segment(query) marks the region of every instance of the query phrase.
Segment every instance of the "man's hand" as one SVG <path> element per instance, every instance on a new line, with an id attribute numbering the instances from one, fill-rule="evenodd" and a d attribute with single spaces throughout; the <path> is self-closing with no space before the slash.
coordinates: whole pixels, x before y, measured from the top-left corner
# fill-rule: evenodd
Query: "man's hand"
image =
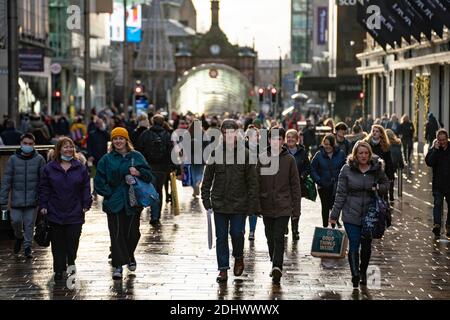
<path id="1" fill-rule="evenodd" d="M 44 209 L 41 209 L 40 213 L 43 215 L 47 215 L 48 212 L 46 208 L 42 208 Z"/>

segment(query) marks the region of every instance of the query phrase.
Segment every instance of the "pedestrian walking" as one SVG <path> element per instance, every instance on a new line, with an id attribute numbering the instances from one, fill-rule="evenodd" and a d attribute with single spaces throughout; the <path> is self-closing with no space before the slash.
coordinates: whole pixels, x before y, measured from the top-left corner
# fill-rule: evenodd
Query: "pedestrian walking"
<path id="1" fill-rule="evenodd" d="M 432 168 L 433 172 L 432 189 L 434 200 L 433 217 L 434 225 L 432 230 L 437 240 L 440 236 L 441 224 L 443 212 L 443 203 L 445 198 L 448 210 L 450 210 L 450 153 L 448 132 L 444 129 L 439 129 L 434 140 L 426 156 L 425 161 L 427 165 Z M 446 225 L 446 236 L 450 238 L 450 221 L 449 214 L 447 214 Z"/>
<path id="2" fill-rule="evenodd" d="M 39 190 L 39 203 L 41 214 L 45 215 L 51 228 L 50 237 L 53 259 L 53 267 L 55 274 L 55 281 L 61 280 L 63 276 L 63 272 L 69 267 L 74 270 L 82 227 L 85 222 L 85 213 L 91 208 L 92 200 L 89 175 L 86 167 L 77 160 L 74 142 L 70 138 L 64 137 L 57 142 L 53 158 L 43 169 Z"/>
<path id="3" fill-rule="evenodd" d="M 258 172 L 260 191 L 259 195 L 260 207 L 260 211 L 263 218 L 270 259 L 272 263 L 272 270 L 270 274 L 272 278 L 273 283 L 279 284 L 282 276 L 283 264 L 283 259 L 285 250 L 284 239 L 284 234 L 290 219 L 298 226 L 298 222 L 301 212 L 301 199 L 300 180 L 295 159 L 289 152 L 284 145 L 286 133 L 283 128 L 275 127 L 270 129 L 269 134 L 270 147 L 264 151 L 266 155 L 271 161 L 267 164 L 258 164 Z M 267 175 L 261 174 L 261 169 L 270 166 L 275 159 L 275 157 L 279 167 L 275 174 Z M 296 137 L 298 133 L 294 133 Z"/>
<path id="4" fill-rule="evenodd" d="M 214 217 L 216 236 L 216 251 L 219 274 L 216 282 L 224 282 L 228 280 L 229 259 L 228 232 L 232 240 L 233 251 L 232 255 L 235 259 L 234 270 L 234 276 L 241 276 L 244 270 L 244 243 L 245 221 L 248 214 L 254 214 L 258 208 L 258 180 L 255 165 L 249 163 L 249 152 L 243 148 L 245 153 L 245 164 L 238 164 L 237 132 L 238 126 L 235 120 L 225 119 L 221 125 L 222 140 L 213 151 L 206 164 L 201 191 L 202 200 L 204 208 L 210 212 L 214 211 Z M 219 158 L 214 161 L 216 154 Z"/>
<path id="5" fill-rule="evenodd" d="M 352 278 L 353 288 L 358 288 L 359 284 L 363 285 L 367 285 L 367 271 L 371 255 L 371 247 L 372 239 L 363 237 L 361 233 L 362 229 L 361 221 L 363 216 L 368 212 L 370 206 L 373 201 L 373 194 L 376 190 L 381 195 L 386 194 L 389 188 L 389 181 L 384 172 L 383 167 L 384 162 L 378 156 L 374 155 L 369 144 L 364 141 L 358 141 L 348 159 L 347 163 L 343 167 L 339 177 L 338 185 L 335 202 L 331 213 L 329 223 L 332 225 L 337 223 L 342 211 L 342 218 L 347 235 L 349 239 L 349 248 L 348 257 Z"/>
<path id="6" fill-rule="evenodd" d="M 351 145 L 350 141 L 346 139 L 346 135 L 348 134 L 348 127 L 345 123 L 341 122 L 337 124 L 336 123 L 335 129 L 336 143 L 336 147 L 344 152 L 346 156 L 350 154 L 352 149 L 351 150 Z"/>
<path id="7" fill-rule="evenodd" d="M 134 150 L 129 137 L 128 132 L 125 128 L 117 127 L 111 133 L 112 143 L 108 153 L 100 159 L 97 168 L 97 172 L 94 182 L 94 187 L 97 193 L 104 197 L 102 209 L 107 215 L 111 244 L 112 265 L 115 269 L 113 273 L 113 279 L 122 279 L 123 271 L 123 266 L 127 264 L 129 271 L 135 271 L 137 266 L 135 255 L 135 250 L 137 246 L 141 235 L 139 230 L 140 224 L 140 217 L 143 207 L 137 205 L 133 205 L 130 201 L 130 184 L 128 184 L 130 176 L 138 178 L 144 182 L 149 183 L 155 183 L 155 179 L 147 162 L 141 153 Z"/>
<path id="8" fill-rule="evenodd" d="M 142 153 L 148 163 L 151 167 L 152 171 L 156 178 L 156 182 L 155 187 L 160 197 L 158 210 L 152 210 L 150 223 L 154 226 L 160 226 L 160 219 L 163 195 L 162 190 L 165 183 L 170 172 L 174 166 L 171 160 L 171 155 L 173 147 L 173 144 L 170 133 L 163 127 L 165 120 L 162 115 L 156 114 L 152 119 L 153 125 L 147 130 L 142 133 L 138 140 L 136 150 Z"/>
<path id="9" fill-rule="evenodd" d="M 322 208 L 322 217 L 323 227 L 328 227 L 329 214 L 334 202 L 338 179 L 339 174 L 346 161 L 346 154 L 341 150 L 336 148 L 336 137 L 332 134 L 327 134 L 323 139 L 322 144 L 318 152 L 316 153 L 311 162 L 311 175 L 314 181 L 317 185 Z M 338 224 L 340 226 L 339 221 Z"/>
<path id="10" fill-rule="evenodd" d="M 403 147 L 404 157 L 405 161 L 408 163 L 408 167 L 411 168 L 411 155 L 413 151 L 413 141 L 415 130 L 413 123 L 410 121 L 409 116 L 405 114 L 405 115 L 402 116 L 399 131 L 399 136 L 401 139 Z"/>
<path id="11" fill-rule="evenodd" d="M 312 152 L 314 151 L 317 143 L 316 138 L 316 133 L 315 126 L 312 124 L 310 119 L 307 119 L 305 128 L 302 130 L 304 142 L 304 145 L 307 153 Z"/>
<path id="12" fill-rule="evenodd" d="M 250 124 L 245 134 L 246 140 L 246 148 L 249 150 L 250 154 L 257 158 L 260 152 L 259 147 L 259 138 L 260 140 L 259 131 L 253 124 Z M 258 218 L 256 212 L 248 217 L 249 225 L 249 235 L 248 239 L 251 241 L 255 240 L 255 235 Z"/>
<path id="13" fill-rule="evenodd" d="M 441 127 L 440 124 L 433 114 L 433 113 L 429 112 L 428 117 L 425 128 L 425 136 L 429 147 L 432 147 L 433 143 L 433 142 L 436 138 L 436 133 L 439 129 Z"/>
<path id="14" fill-rule="evenodd" d="M 6 127 L 4 131 L 0 134 L 1 139 L 6 146 L 17 146 L 21 144 L 21 138 L 23 134 L 19 131 L 16 128 L 15 121 L 13 120 L 7 120 L 6 123 Z"/>
<path id="15" fill-rule="evenodd" d="M 305 182 L 306 178 L 310 175 L 311 171 L 311 166 L 309 158 L 304 146 L 299 143 L 299 135 L 296 129 L 291 129 L 286 132 L 286 146 L 287 150 L 295 159 L 297 168 L 299 175 L 302 197 L 306 197 L 307 195 Z M 299 219 L 291 219 L 291 223 L 292 237 L 294 241 L 298 241 L 300 239 L 299 230 Z"/>
<path id="16" fill-rule="evenodd" d="M 2 210 L 8 210 L 8 203 L 11 210 L 11 223 L 14 233 L 16 239 L 14 247 L 14 253 L 19 254 L 23 242 L 24 246 L 24 253 L 26 258 L 32 258 L 32 244 L 34 229 L 38 208 L 38 191 L 41 173 L 40 173 L 46 162 L 44 158 L 35 150 L 35 137 L 29 133 L 21 135 L 20 142 L 20 147 L 8 160 L 4 169 L 0 194 L 0 202 Z"/>
<path id="17" fill-rule="evenodd" d="M 401 141 L 391 129 L 386 129 L 386 133 L 389 140 L 390 146 L 391 157 L 393 165 L 393 169 L 394 173 L 399 171 L 397 169 L 402 169 L 406 166 L 403 158 L 402 145 Z M 394 190 L 395 174 L 394 178 L 391 182 L 389 190 L 389 198 L 391 202 L 395 200 L 394 197 Z"/>

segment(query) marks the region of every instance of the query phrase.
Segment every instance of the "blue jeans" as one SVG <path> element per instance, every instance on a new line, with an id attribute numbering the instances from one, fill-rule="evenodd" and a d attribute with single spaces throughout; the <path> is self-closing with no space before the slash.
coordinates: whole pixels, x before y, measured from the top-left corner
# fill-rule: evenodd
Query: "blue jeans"
<path id="1" fill-rule="evenodd" d="M 257 223 L 257 217 L 258 219 L 257 215 L 250 215 L 248 221 L 249 219 L 250 232 L 255 232 Z"/>
<path id="2" fill-rule="evenodd" d="M 445 197 L 447 204 L 448 211 L 449 209 L 450 211 L 450 194 L 445 194 L 439 191 L 433 189 L 434 205 L 433 212 L 434 224 L 441 225 L 442 220 L 443 208 L 443 203 Z M 449 214 L 447 214 L 447 218 L 446 223 L 447 226 L 450 226 Z"/>
<path id="3" fill-rule="evenodd" d="M 191 170 L 193 187 L 200 184 L 203 178 L 204 165 L 200 164 L 195 164 L 191 165 Z"/>
<path id="4" fill-rule="evenodd" d="M 229 248 L 228 233 L 231 235 L 233 250 L 232 254 L 234 258 L 239 258 L 243 257 L 244 243 L 244 239 L 246 216 L 245 214 L 228 214 L 214 213 L 214 218 L 216 237 L 216 252 L 219 271 L 230 269 L 229 264 Z"/>

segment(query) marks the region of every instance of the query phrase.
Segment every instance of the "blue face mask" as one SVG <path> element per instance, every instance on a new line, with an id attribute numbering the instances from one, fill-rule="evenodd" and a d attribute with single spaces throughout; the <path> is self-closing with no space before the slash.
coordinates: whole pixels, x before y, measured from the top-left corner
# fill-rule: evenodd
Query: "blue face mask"
<path id="1" fill-rule="evenodd" d="M 68 162 L 72 160 L 73 160 L 73 156 L 67 156 L 61 155 L 61 159 Z"/>
<path id="2" fill-rule="evenodd" d="M 26 154 L 29 154 L 33 152 L 34 151 L 34 147 L 32 146 L 25 145 L 21 145 L 21 151 Z"/>

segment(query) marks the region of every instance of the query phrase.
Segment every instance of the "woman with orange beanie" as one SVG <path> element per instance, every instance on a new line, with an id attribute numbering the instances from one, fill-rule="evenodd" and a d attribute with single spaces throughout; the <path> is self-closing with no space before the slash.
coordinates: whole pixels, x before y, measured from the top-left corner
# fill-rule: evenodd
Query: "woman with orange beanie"
<path id="1" fill-rule="evenodd" d="M 125 128 L 117 127 L 111 133 L 111 137 L 112 143 L 109 152 L 101 158 L 98 164 L 96 176 L 94 180 L 94 187 L 97 193 L 104 197 L 103 204 L 103 210 L 107 215 L 111 241 L 111 246 L 112 264 L 115 269 L 113 275 L 113 279 L 117 280 L 122 279 L 123 269 L 123 265 L 128 265 L 129 271 L 135 271 L 137 266 L 136 260 L 134 254 L 140 238 L 140 215 L 143 209 L 139 204 L 130 203 L 129 188 L 134 176 L 147 183 L 151 182 L 154 183 L 154 177 L 148 164 L 143 155 L 134 149 L 130 140 L 128 132 Z"/>

